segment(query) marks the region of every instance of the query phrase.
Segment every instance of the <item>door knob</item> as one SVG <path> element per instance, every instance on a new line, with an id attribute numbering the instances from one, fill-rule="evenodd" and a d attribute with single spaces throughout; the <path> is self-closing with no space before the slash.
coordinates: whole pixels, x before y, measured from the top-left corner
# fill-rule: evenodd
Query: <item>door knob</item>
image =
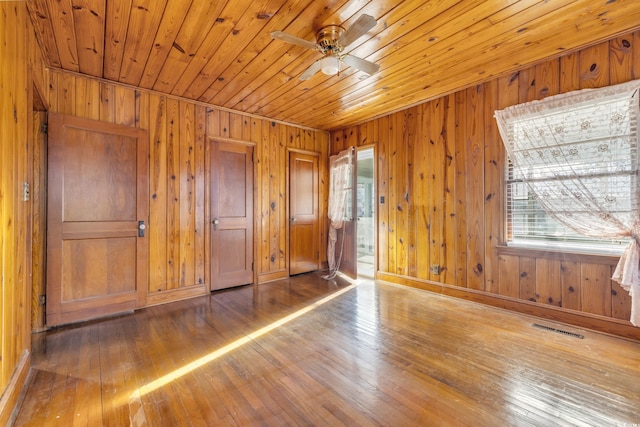
<path id="1" fill-rule="evenodd" d="M 217 228 L 218 223 L 219 225 L 219 220 L 216 218 L 214 218 L 212 222 L 212 223 L 215 231 Z"/>
<path id="2" fill-rule="evenodd" d="M 296 218 L 295 217 L 291 217 L 290 221 L 292 222 L 292 223 L 296 221 Z"/>
<path id="3" fill-rule="evenodd" d="M 146 228 L 144 221 L 138 221 L 138 237 L 144 237 L 144 232 Z"/>

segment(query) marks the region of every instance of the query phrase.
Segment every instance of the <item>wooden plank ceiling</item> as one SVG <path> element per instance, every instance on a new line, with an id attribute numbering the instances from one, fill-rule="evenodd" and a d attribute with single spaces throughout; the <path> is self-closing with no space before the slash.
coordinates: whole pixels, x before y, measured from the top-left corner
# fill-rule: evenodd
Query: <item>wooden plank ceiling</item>
<path id="1" fill-rule="evenodd" d="M 640 1 L 629 0 L 326 0 L 26 0 L 33 22 L 49 66 L 208 103 L 213 105 L 319 129 L 334 129 L 350 125 L 472 85 L 557 55 L 589 45 L 640 27 Z M 325 25 L 340 24 L 347 29 L 364 12 L 377 19 L 377 25 L 348 48 L 346 52 L 381 65 L 379 72 L 371 76 L 346 66 L 337 76 L 327 76 L 319 72 L 307 81 L 299 81 L 298 76 L 321 56 L 319 52 L 271 39 L 270 32 L 278 29 L 315 43 L 315 32 Z"/>

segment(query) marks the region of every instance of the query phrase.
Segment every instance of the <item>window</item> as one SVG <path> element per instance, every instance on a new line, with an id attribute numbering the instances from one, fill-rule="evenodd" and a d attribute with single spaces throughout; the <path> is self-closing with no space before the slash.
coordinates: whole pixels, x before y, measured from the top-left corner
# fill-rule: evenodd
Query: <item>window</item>
<path id="1" fill-rule="evenodd" d="M 630 239 L 624 235 L 633 227 L 638 206 L 637 172 L 638 168 L 637 114 L 638 106 L 637 92 L 638 82 L 628 84 L 574 92 L 497 111 L 496 116 L 508 155 L 506 175 L 506 208 L 508 245 L 554 248 L 572 251 L 605 252 L 621 253 Z"/>

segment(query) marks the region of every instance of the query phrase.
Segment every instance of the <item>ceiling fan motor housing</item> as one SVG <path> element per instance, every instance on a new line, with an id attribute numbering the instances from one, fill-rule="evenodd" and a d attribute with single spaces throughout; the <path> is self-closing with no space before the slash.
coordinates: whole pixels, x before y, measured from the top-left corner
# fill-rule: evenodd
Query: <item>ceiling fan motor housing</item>
<path id="1" fill-rule="evenodd" d="M 344 47 L 339 44 L 338 40 L 345 30 L 342 26 L 336 25 L 331 25 L 321 28 L 316 34 L 316 40 L 317 44 L 321 47 L 323 53 L 328 54 L 339 54 Z"/>

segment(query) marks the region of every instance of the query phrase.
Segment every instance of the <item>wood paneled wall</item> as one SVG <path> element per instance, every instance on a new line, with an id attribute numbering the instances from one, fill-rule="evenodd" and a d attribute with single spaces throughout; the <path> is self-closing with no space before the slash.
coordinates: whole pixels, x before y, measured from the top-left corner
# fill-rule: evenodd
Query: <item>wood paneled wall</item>
<path id="1" fill-rule="evenodd" d="M 109 83 L 64 72 L 52 71 L 49 85 L 50 110 L 72 115 L 140 127 L 150 131 L 150 214 L 148 232 L 150 251 L 150 276 L 147 302 L 152 304 L 200 294 L 209 287 L 210 248 L 209 235 L 209 142 L 214 139 L 243 141 L 255 144 L 255 213 L 256 273 L 259 282 L 288 276 L 287 231 L 287 153 L 290 148 L 322 153 L 323 164 L 328 161 L 329 137 L 327 133 L 288 125 L 251 116 L 232 113 L 201 104 Z M 328 189 L 327 169 L 325 164 L 321 170 L 321 208 L 325 209 Z M 320 229 L 326 230 L 324 219 Z M 322 241 L 327 240 L 323 230 Z"/>
<path id="2" fill-rule="evenodd" d="M 24 1 L 0 2 L 0 215 L 0 329 L 1 333 L 0 358 L 0 425 L 6 425 L 24 384 L 30 366 L 31 312 L 31 283 L 32 269 L 31 244 L 33 199 L 27 200 L 23 199 L 24 183 L 33 183 L 33 170 L 32 166 L 34 146 L 33 123 L 34 84 L 39 86 L 47 73 L 35 37 Z"/>
<path id="3" fill-rule="evenodd" d="M 541 63 L 537 65 L 399 112 L 332 133 L 332 154 L 350 146 L 375 144 L 377 153 L 377 197 L 385 197 L 385 204 L 378 203 L 378 277 L 479 300 L 573 321 L 576 313 L 585 325 L 640 338 L 638 330 L 629 327 L 630 300 L 626 292 L 609 279 L 617 258 L 505 249 L 504 186 L 505 153 L 493 114 L 496 109 L 573 90 L 616 84 L 640 77 L 640 33 L 635 32 Z M 439 265 L 440 274 L 430 270 L 433 265 Z M 519 305 L 512 302 L 527 302 Z"/>

